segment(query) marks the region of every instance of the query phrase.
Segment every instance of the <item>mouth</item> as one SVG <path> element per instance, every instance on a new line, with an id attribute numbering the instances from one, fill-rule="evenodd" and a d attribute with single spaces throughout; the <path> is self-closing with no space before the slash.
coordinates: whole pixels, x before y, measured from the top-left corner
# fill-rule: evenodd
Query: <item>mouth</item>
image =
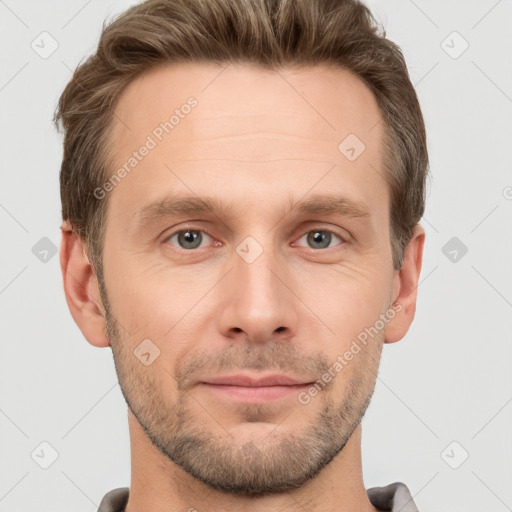
<path id="1" fill-rule="evenodd" d="M 285 398 L 291 398 L 314 383 L 289 376 L 280 374 L 275 374 L 258 377 L 242 374 L 234 375 L 217 377 L 208 379 L 199 383 L 203 387 L 209 392 L 221 397 L 245 403 L 260 404 Z"/>

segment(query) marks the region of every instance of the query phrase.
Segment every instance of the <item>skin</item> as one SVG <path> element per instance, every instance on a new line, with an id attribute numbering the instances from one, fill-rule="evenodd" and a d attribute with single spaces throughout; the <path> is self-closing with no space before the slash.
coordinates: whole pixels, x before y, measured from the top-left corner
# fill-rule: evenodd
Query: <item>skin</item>
<path id="1" fill-rule="evenodd" d="M 382 165 L 383 124 L 374 96 L 367 86 L 348 71 L 325 66 L 271 72 L 246 64 L 176 64 L 155 69 L 135 79 L 120 96 L 113 128 L 114 172 L 162 121 L 194 95 L 199 103 L 109 194 L 103 259 L 105 282 L 100 284 L 86 254 L 88 250 L 66 222 L 62 226 L 61 261 L 66 297 L 71 313 L 87 340 L 96 347 L 112 347 L 121 388 L 127 401 L 132 460 L 132 477 L 127 512 L 164 511 L 375 511 L 368 498 L 362 477 L 360 423 L 373 392 L 383 345 L 403 339 L 414 317 L 425 234 L 417 224 L 400 270 L 393 270 L 390 240 L 389 195 Z M 314 383 L 347 351 L 360 332 L 371 326 L 395 303 L 401 308 L 307 405 L 299 402 L 296 392 L 273 402 L 252 404 L 238 402 L 199 383 L 205 378 L 242 372 L 255 376 L 280 372 Z M 143 226 L 137 213 L 143 206 L 173 194 L 217 198 L 231 211 L 150 218 Z M 360 218 L 329 214 L 297 214 L 289 206 L 316 194 L 342 195 L 366 205 L 368 216 Z M 357 135 L 367 147 L 355 161 L 349 161 L 337 147 L 350 132 Z M 147 366 L 134 356 L 134 350 L 147 338 L 161 353 Z M 241 243 L 250 235 L 259 245 L 262 254 L 250 263 L 240 256 Z M 191 239 L 172 235 L 188 227 L 199 237 L 197 248 L 186 248 Z M 311 231 L 328 232 L 326 240 L 312 238 Z"/>

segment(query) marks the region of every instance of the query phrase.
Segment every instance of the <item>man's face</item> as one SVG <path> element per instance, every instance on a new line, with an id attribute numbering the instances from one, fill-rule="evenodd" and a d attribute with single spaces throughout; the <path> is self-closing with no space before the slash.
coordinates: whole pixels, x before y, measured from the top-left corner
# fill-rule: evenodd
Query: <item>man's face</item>
<path id="1" fill-rule="evenodd" d="M 307 482 L 339 453 L 361 420 L 374 389 L 384 334 L 380 320 L 392 303 L 393 279 L 389 219 L 389 197 L 381 158 L 383 129 L 376 101 L 368 88 L 348 71 L 324 67 L 271 72 L 247 65 L 214 66 L 182 64 L 154 70 L 133 81 L 125 90 L 116 109 L 113 174 L 145 143 L 149 148 L 109 194 L 103 258 L 108 328 L 121 387 L 129 406 L 154 445 L 171 460 L 206 484 L 225 492 L 256 494 L 276 492 Z M 286 374 L 303 385 L 254 388 L 209 384 L 213 379 L 241 374 L 255 379 L 272 374 Z M 203 204 L 211 200 L 224 209 L 186 211 L 170 208 L 187 196 Z M 364 329 L 377 325 L 381 329 L 349 360 L 343 356 Z M 322 197 L 345 199 L 336 212 L 312 208 Z M 340 151 L 339 144 L 352 133 L 365 144 L 364 152 L 350 137 Z M 316 394 L 310 388 L 318 380 L 325 384 Z M 175 114 L 171 128 L 159 125 Z M 300 209 L 297 204 L 308 201 L 311 207 Z M 321 377 L 330 370 L 331 380 Z"/>

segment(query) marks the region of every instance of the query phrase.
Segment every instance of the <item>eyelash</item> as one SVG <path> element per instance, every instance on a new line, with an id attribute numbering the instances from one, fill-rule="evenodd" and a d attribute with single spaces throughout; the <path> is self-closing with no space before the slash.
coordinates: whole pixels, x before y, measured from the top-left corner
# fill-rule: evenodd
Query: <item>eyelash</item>
<path id="1" fill-rule="evenodd" d="M 339 234 L 331 230 L 317 227 L 317 228 L 310 229 L 303 234 L 298 240 L 299 240 L 311 233 L 314 232 L 330 233 L 341 240 L 341 243 L 331 247 L 327 247 L 322 249 L 313 249 L 315 248 L 300 246 L 311 251 L 325 251 L 328 249 L 333 249 L 336 247 L 342 246 L 346 244 L 347 240 Z M 173 238 L 181 233 L 188 232 L 186 231 L 199 232 L 205 234 L 212 239 L 214 238 L 205 231 L 206 230 L 201 229 L 197 229 L 190 227 L 185 227 L 181 229 L 176 231 L 165 237 L 164 243 L 167 243 Z M 199 251 L 202 248 L 188 249 L 184 249 L 178 246 L 174 246 L 176 249 L 190 253 Z"/>

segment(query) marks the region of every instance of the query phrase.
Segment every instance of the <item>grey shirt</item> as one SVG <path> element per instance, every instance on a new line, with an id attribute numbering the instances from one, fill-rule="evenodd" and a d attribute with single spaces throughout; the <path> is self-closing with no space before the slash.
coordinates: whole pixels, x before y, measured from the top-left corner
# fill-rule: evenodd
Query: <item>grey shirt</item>
<path id="1" fill-rule="evenodd" d="M 367 490 L 369 499 L 373 506 L 383 511 L 398 512 L 419 512 L 406 485 L 400 482 L 396 482 L 383 487 L 374 487 Z M 123 512 L 128 500 L 129 492 L 129 488 L 125 487 L 115 489 L 107 493 L 103 498 L 99 507 L 98 512 Z"/>

